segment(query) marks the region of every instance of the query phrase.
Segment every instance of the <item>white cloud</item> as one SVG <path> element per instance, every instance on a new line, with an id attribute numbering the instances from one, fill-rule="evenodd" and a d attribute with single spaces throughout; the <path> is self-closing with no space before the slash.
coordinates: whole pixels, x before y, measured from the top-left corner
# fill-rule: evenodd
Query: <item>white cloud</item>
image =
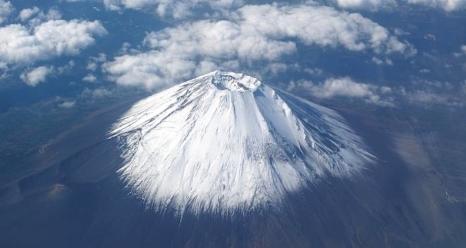
<path id="1" fill-rule="evenodd" d="M 0 24 L 6 21 L 7 19 L 14 10 L 14 8 L 10 1 L 0 0 Z"/>
<path id="2" fill-rule="evenodd" d="M 248 27 L 256 30 L 270 37 L 283 38 L 295 38 L 308 45 L 332 46 L 330 47 L 342 46 L 349 50 L 358 51 L 371 49 L 378 53 L 404 52 L 408 49 L 407 45 L 401 42 L 386 29 L 378 24 L 356 13 L 341 12 L 329 7 L 315 6 L 308 6 L 278 7 L 274 5 L 264 5 L 260 6 L 246 6 L 240 9 L 241 14 L 244 19 L 244 24 Z"/>
<path id="3" fill-rule="evenodd" d="M 35 6 L 31 8 L 22 9 L 19 14 L 18 17 L 20 21 L 24 22 L 30 19 L 34 16 L 37 15 L 40 11 L 41 10 L 37 7 Z"/>
<path id="4" fill-rule="evenodd" d="M 50 20 L 57 20 L 62 18 L 61 14 L 58 10 L 53 8 L 45 12 L 34 6 L 34 7 L 21 10 L 17 18 L 18 19 L 22 22 L 27 22 L 31 28 L 32 27 L 33 27 Z"/>
<path id="5" fill-rule="evenodd" d="M 90 57 L 87 63 L 86 68 L 87 70 L 92 71 L 96 71 L 100 65 L 101 64 L 107 61 L 107 56 L 104 54 L 103 53 L 99 53 L 98 55 L 94 57 Z"/>
<path id="6" fill-rule="evenodd" d="M 115 10 L 119 10 L 123 8 L 150 11 L 155 13 L 160 16 L 168 16 L 176 18 L 182 18 L 192 15 L 194 9 L 200 9 L 208 7 L 213 10 L 219 10 L 224 11 L 239 7 L 244 6 L 244 0 L 161 0 L 102 0 L 104 4 L 108 9 Z M 363 9 L 376 10 L 386 8 L 393 8 L 405 4 L 422 5 L 437 8 L 441 8 L 447 11 L 452 11 L 462 9 L 466 7 L 466 0 L 329 0 L 341 8 L 354 9 Z M 316 1 L 306 1 L 311 5 Z"/>
<path id="7" fill-rule="evenodd" d="M 384 86 L 383 87 L 368 84 L 357 82 L 348 77 L 344 77 L 340 78 L 331 78 L 319 84 L 308 81 L 304 81 L 292 82 L 289 86 L 289 90 L 306 90 L 315 97 L 325 99 L 340 97 L 354 98 L 361 99 L 374 104 L 388 106 L 392 106 L 393 104 L 385 95 L 391 92 L 391 88 Z"/>
<path id="8" fill-rule="evenodd" d="M 466 45 L 463 45 L 461 48 L 462 52 L 466 54 Z"/>
<path id="9" fill-rule="evenodd" d="M 322 85 L 316 86 L 312 88 L 313 94 L 318 97 L 324 98 L 328 98 L 337 96 L 360 97 L 366 97 L 373 98 L 377 96 L 371 90 L 369 85 L 360 83 L 358 83 L 347 77 L 343 78 L 331 78 L 325 81 Z"/>
<path id="10" fill-rule="evenodd" d="M 447 11 L 452 11 L 465 8 L 466 6 L 466 0 L 407 0 L 408 3 L 415 4 L 419 4 L 434 7 L 442 8 Z"/>
<path id="11" fill-rule="evenodd" d="M 462 9 L 466 7 L 466 0 L 335 0 L 337 5 L 342 8 L 359 9 L 371 9 L 373 10 L 388 7 L 394 7 L 398 5 L 406 3 L 410 4 L 427 6 L 435 8 L 441 8 L 447 11 L 452 11 Z"/>
<path id="12" fill-rule="evenodd" d="M 21 74 L 21 79 L 28 85 L 33 87 L 45 81 L 50 74 L 54 71 L 53 67 L 41 66 L 32 69 Z"/>
<path id="13" fill-rule="evenodd" d="M 95 75 L 91 74 L 87 74 L 82 80 L 86 82 L 92 82 L 90 83 L 96 82 L 97 79 Z"/>
<path id="14" fill-rule="evenodd" d="M 175 58 L 177 57 L 172 57 L 167 53 L 152 51 L 146 53 L 142 53 L 134 55 L 125 55 L 115 58 L 115 60 L 104 64 L 103 68 L 109 75 L 110 79 L 121 85 L 132 86 L 141 86 L 147 89 L 151 89 L 175 83 L 182 79 L 192 77 L 198 67 L 198 63 L 187 57 Z"/>
<path id="15" fill-rule="evenodd" d="M 323 70 L 319 68 L 305 68 L 303 71 L 310 75 L 318 76 L 323 74 Z"/>
<path id="16" fill-rule="evenodd" d="M 365 9 L 377 9 L 383 7 L 391 6 L 395 6 L 397 1 L 393 0 L 335 0 L 338 5 L 338 6 L 343 8 L 358 9 L 364 8 Z"/>
<path id="17" fill-rule="evenodd" d="M 378 57 L 373 57 L 372 59 L 372 63 L 373 62 L 378 65 L 393 65 L 393 61 L 392 60 L 387 58 L 383 59 L 377 58 Z"/>
<path id="18" fill-rule="evenodd" d="M 410 83 L 415 87 L 404 88 L 406 87 L 401 87 L 395 92 L 406 101 L 413 104 L 424 107 L 440 106 L 459 107 L 464 107 L 466 104 L 466 81 L 462 83 L 456 82 L 455 83 L 449 82 L 436 81 L 424 80 L 417 80 Z"/>
<path id="19" fill-rule="evenodd" d="M 143 86 L 150 89 L 164 85 L 176 83 L 184 79 L 219 68 L 229 70 L 247 67 L 261 61 L 277 64 L 283 56 L 296 53 L 298 42 L 308 45 L 324 47 L 341 47 L 353 51 L 371 51 L 378 54 L 385 55 L 393 53 L 411 53 L 413 49 L 409 45 L 400 41 L 396 37 L 383 27 L 360 15 L 341 12 L 329 7 L 301 5 L 286 6 L 268 5 L 254 5 L 241 8 L 227 19 L 219 20 L 203 20 L 184 24 L 179 26 L 148 34 L 143 42 L 150 51 L 123 55 L 103 65 L 103 69 L 108 73 L 111 80 L 123 85 L 132 85 Z"/>
<path id="20" fill-rule="evenodd" d="M 81 94 L 81 98 L 86 99 L 96 99 L 108 97 L 113 95 L 113 92 L 109 90 L 104 88 L 100 88 L 94 89 L 85 88 Z"/>
<path id="21" fill-rule="evenodd" d="M 152 11 L 157 14 L 161 16 L 168 16 L 176 18 L 181 18 L 189 16 L 192 14 L 192 10 L 202 8 L 209 7 L 212 9 L 226 9 L 237 6 L 241 5 L 243 1 L 241 0 L 103 0 L 105 6 L 109 9 L 114 10 L 118 10 L 122 8 L 134 9 L 139 10 L 147 10 Z"/>
<path id="22" fill-rule="evenodd" d="M 408 99 L 413 102 L 427 104 L 438 103 L 442 103 L 447 102 L 448 98 L 442 95 L 434 93 L 429 91 L 423 90 L 416 90 L 418 91 L 410 92 L 408 94 Z"/>
<path id="23" fill-rule="evenodd" d="M 72 20 L 68 21 L 62 20 L 49 20 L 30 29 L 25 26 L 17 24 L 8 25 L 0 28 L 0 61 L 9 64 L 30 64 L 34 62 L 64 55 L 73 55 L 77 54 L 83 49 L 93 44 L 96 37 L 106 34 L 106 31 L 99 21 L 94 21 Z"/>
<path id="24" fill-rule="evenodd" d="M 258 30 L 246 23 L 232 21 L 222 20 L 220 21 L 200 21 L 190 24 L 164 30 L 161 32 L 151 33 L 146 37 L 145 42 L 151 49 L 165 50 L 173 54 L 187 54 L 197 56 L 204 56 L 223 59 L 232 58 L 239 58 L 245 60 L 258 60 L 262 59 L 273 60 L 278 58 L 285 54 L 290 54 L 296 51 L 296 45 L 290 41 L 283 41 L 269 36 Z"/>
<path id="25" fill-rule="evenodd" d="M 91 96 L 94 98 L 100 98 L 110 96 L 112 94 L 111 91 L 108 90 L 104 88 L 98 88 L 91 91 Z"/>
<path id="26" fill-rule="evenodd" d="M 339 78 L 330 78 L 321 83 L 317 83 L 306 80 L 291 81 L 288 85 L 287 90 L 303 94 L 307 93 L 316 98 L 323 99 L 345 98 L 357 100 L 361 100 L 367 103 L 388 107 L 403 107 L 406 103 L 425 108 L 436 106 L 463 107 L 466 105 L 466 82 L 459 85 L 446 82 L 426 81 L 418 81 L 410 82 L 409 90 L 403 86 L 393 87 L 375 85 L 358 82 L 348 77 L 341 77 Z"/>
<path id="27" fill-rule="evenodd" d="M 466 103 L 464 96 L 461 92 L 457 92 L 461 95 L 457 95 L 445 92 L 436 92 L 431 89 L 417 89 L 419 90 L 408 91 L 410 92 L 405 91 L 401 91 L 402 96 L 409 102 L 423 107 L 428 107 L 441 105 L 445 106 L 456 107 L 464 107 Z"/>
<path id="28" fill-rule="evenodd" d="M 70 100 L 66 101 L 64 101 L 59 104 L 58 106 L 62 108 L 71 108 L 75 106 L 76 105 L 76 101 Z"/>
<path id="29" fill-rule="evenodd" d="M 57 74 L 70 73 L 76 64 L 75 63 L 73 60 L 69 60 L 71 61 L 67 61 L 69 62 L 65 64 L 56 68 L 56 70 Z"/>

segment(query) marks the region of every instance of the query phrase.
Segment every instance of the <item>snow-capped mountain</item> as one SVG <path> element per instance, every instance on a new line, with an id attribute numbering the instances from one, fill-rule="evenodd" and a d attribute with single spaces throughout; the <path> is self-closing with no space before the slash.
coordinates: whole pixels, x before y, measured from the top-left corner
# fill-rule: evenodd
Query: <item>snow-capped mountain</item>
<path id="1" fill-rule="evenodd" d="M 346 123 L 343 118 L 334 111 L 274 89 L 247 75 L 229 72 L 216 71 L 178 85 L 139 101 L 115 124 L 110 132 L 110 137 L 117 137 L 122 143 L 122 155 L 126 162 L 119 172 L 134 192 L 140 196 L 150 205 L 160 209 L 170 206 L 179 211 L 190 210 L 196 213 L 211 211 L 226 213 L 255 209 L 262 206 L 278 206 L 287 192 L 296 192 L 307 185 L 317 183 L 329 176 L 340 177 L 352 176 L 364 167 L 373 158 L 366 150 L 362 141 Z"/>

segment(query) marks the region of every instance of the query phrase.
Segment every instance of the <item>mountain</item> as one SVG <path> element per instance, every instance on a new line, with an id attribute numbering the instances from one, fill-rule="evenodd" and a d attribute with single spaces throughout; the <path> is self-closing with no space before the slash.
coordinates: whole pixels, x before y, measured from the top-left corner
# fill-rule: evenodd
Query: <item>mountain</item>
<path id="1" fill-rule="evenodd" d="M 114 124 L 110 132 L 110 137 L 119 139 L 125 164 L 119 170 L 121 177 L 135 193 L 151 206 L 160 210 L 170 206 L 181 212 L 189 210 L 195 213 L 211 212 L 231 213 L 235 211 L 247 211 L 266 206 L 280 207 L 281 201 L 287 193 L 296 192 L 310 184 L 315 184 L 328 177 L 349 177 L 355 175 L 373 159 L 361 140 L 340 115 L 334 111 L 268 86 L 255 78 L 239 73 L 215 71 L 162 91 L 136 103 Z"/>
<path id="2" fill-rule="evenodd" d="M 54 129 L 58 135 L 44 143 L 36 152 L 18 153 L 18 145 L 11 148 L 22 156 L 21 160 L 6 159 L 0 173 L 0 247 L 122 247 L 271 247 L 463 247 L 466 242 L 464 175 L 460 173 L 465 160 L 463 132 L 446 125 L 451 122 L 459 123 L 464 114 L 446 111 L 435 113 L 393 108 L 368 108 L 337 101 L 333 102 L 345 119 L 333 111 L 293 96 L 241 74 L 218 72 L 200 77 L 140 101 L 142 96 L 122 97 L 116 102 L 103 101 L 101 107 L 92 111 L 75 107 L 80 113 L 68 109 L 56 112 L 56 102 L 31 109 L 17 109 L 18 115 L 8 116 L 12 128 L 6 130 L 22 139 L 36 135 L 53 137 L 46 133 Z M 50 116 L 69 117 L 66 125 L 48 121 Z M 44 120 L 33 119 L 27 126 L 18 125 L 17 121 L 33 117 L 39 113 Z M 30 150 L 30 143 L 23 143 L 24 147 Z"/>

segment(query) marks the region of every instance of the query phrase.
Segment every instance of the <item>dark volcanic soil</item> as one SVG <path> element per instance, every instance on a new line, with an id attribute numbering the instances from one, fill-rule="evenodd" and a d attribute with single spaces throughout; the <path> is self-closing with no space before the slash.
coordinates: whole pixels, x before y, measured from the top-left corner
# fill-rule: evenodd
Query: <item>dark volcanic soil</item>
<path id="1" fill-rule="evenodd" d="M 0 247 L 177 247 L 466 247 L 466 216 L 463 188 L 466 169 L 460 166 L 465 157 L 461 150 L 461 143 L 440 132 L 433 132 L 422 118 L 407 117 L 393 111 L 369 115 L 343 109 L 339 110 L 364 139 L 377 157 L 377 162 L 358 176 L 348 180 L 325 178 L 301 192 L 289 196 L 283 209 L 265 209 L 259 212 L 227 217 L 210 214 L 196 216 L 186 213 L 181 218 L 173 215 L 170 211 L 159 213 L 145 207 L 140 199 L 130 194 L 119 179 L 116 171 L 121 164 L 117 140 L 107 140 L 106 134 L 111 124 L 128 108 L 127 104 L 95 112 L 50 141 L 47 145 L 23 161 L 17 172 L 8 174 L 0 183 Z"/>

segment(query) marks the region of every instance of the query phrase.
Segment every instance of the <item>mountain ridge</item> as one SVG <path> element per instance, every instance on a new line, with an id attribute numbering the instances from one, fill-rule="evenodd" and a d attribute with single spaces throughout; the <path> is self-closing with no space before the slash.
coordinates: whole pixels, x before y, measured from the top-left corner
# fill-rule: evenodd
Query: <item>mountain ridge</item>
<path id="1" fill-rule="evenodd" d="M 119 138 L 122 143 L 122 157 L 126 160 L 119 173 L 128 186 L 148 204 L 158 209 L 166 209 L 169 205 L 182 212 L 188 209 L 196 213 L 218 211 L 227 213 L 237 210 L 246 211 L 266 206 L 279 206 L 286 193 L 295 192 L 325 176 L 346 177 L 354 175 L 373 159 L 360 137 L 356 135 L 341 116 L 332 110 L 273 89 L 255 78 L 239 73 L 215 71 L 150 96 L 136 103 L 112 128 L 109 136 Z"/>

